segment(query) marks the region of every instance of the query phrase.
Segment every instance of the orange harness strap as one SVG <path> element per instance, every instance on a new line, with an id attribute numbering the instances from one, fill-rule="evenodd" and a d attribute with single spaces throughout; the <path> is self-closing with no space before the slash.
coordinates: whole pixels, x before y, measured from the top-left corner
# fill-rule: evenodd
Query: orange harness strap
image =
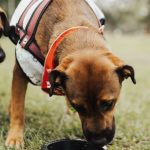
<path id="1" fill-rule="evenodd" d="M 61 42 L 65 39 L 64 38 L 77 31 L 81 29 L 88 29 L 88 27 L 84 26 L 76 26 L 78 27 L 73 27 L 66 30 L 62 33 L 59 35 L 50 48 L 46 57 L 45 61 L 44 70 L 42 82 L 42 89 L 46 92 L 48 93 L 50 88 L 51 88 L 51 86 L 49 82 L 49 75 L 52 70 L 56 67 L 54 64 L 54 57 L 56 50 Z M 64 93 L 56 90 L 57 91 L 53 94 L 58 95 L 64 95 Z"/>

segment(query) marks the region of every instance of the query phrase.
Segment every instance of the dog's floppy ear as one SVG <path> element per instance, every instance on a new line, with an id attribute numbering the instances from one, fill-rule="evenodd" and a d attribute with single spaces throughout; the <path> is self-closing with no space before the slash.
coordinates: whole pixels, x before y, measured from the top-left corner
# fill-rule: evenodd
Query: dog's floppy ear
<path id="1" fill-rule="evenodd" d="M 135 75 L 133 67 L 128 65 L 123 65 L 125 66 L 122 66 L 116 69 L 116 71 L 119 76 L 122 80 L 127 79 L 129 77 L 130 77 L 133 83 L 136 84 Z"/>
<path id="2" fill-rule="evenodd" d="M 57 70 L 53 70 L 49 75 L 49 79 L 51 86 L 50 91 L 49 95 L 50 94 L 51 97 L 53 95 L 55 90 L 59 88 L 59 89 L 64 90 L 65 88 L 65 83 L 68 77 L 67 76 L 64 72 Z"/>
<path id="3" fill-rule="evenodd" d="M 63 94 L 65 94 L 64 92 L 66 88 L 66 81 L 68 78 L 68 74 L 67 76 L 66 71 L 69 67 L 73 60 L 72 56 L 68 56 L 64 58 L 63 59 L 59 65 L 51 72 L 50 72 L 49 76 L 49 80 L 51 85 L 50 91 L 49 93 L 51 97 L 55 92 L 56 90 L 57 92 L 59 88 L 62 93 L 63 91 Z"/>

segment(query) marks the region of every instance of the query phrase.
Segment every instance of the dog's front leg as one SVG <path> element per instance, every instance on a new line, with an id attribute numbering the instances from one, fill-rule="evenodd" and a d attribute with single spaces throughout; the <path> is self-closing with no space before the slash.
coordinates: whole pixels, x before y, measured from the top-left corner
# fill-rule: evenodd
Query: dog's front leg
<path id="1" fill-rule="evenodd" d="M 27 80 L 22 71 L 18 65 L 17 63 L 14 68 L 13 74 L 12 89 L 12 95 L 10 105 L 10 128 L 5 145 L 9 147 L 12 147 L 19 148 L 23 147 L 24 142 L 23 139 L 24 121 L 24 105 L 25 97 L 27 86 L 28 81 Z"/>

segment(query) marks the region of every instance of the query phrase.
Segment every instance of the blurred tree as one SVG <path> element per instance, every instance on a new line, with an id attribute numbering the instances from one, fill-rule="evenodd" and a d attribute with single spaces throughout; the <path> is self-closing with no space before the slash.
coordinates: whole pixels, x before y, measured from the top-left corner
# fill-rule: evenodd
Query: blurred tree
<path id="1" fill-rule="evenodd" d="M 105 14 L 106 18 L 106 27 L 112 31 L 116 31 L 131 32 L 141 32 L 145 30 L 145 28 L 148 32 L 150 29 L 150 0 L 128 0 L 95 0 L 99 6 L 101 8 L 102 8 Z"/>
<path id="2" fill-rule="evenodd" d="M 9 18 L 11 18 L 12 15 L 16 7 L 20 0 L 0 0 L 0 5 L 7 13 Z"/>
<path id="3" fill-rule="evenodd" d="M 148 0 L 147 3 L 148 11 L 147 15 L 143 20 L 143 22 L 146 22 L 145 26 L 146 24 L 146 32 L 150 33 L 150 0 Z"/>
<path id="4" fill-rule="evenodd" d="M 16 7 L 15 4 L 16 4 L 16 0 L 8 0 L 8 15 L 10 19 Z"/>

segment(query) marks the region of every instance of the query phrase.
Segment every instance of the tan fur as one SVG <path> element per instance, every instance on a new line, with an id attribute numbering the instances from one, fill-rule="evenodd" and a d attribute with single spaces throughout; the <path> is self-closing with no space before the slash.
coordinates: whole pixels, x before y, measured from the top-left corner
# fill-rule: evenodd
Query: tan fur
<path id="1" fill-rule="evenodd" d="M 74 103 L 86 108 L 88 117 L 86 117 L 79 113 L 83 126 L 91 131 L 98 132 L 102 129 L 111 128 L 113 120 L 114 107 L 111 111 L 97 116 L 91 106 L 94 105 L 94 107 L 98 108 L 102 100 L 105 101 L 113 99 L 116 102 L 119 96 L 120 90 L 120 85 L 117 74 L 115 72 L 116 68 L 123 65 L 125 63 L 110 52 L 109 52 L 104 39 L 103 35 L 100 34 L 98 30 L 98 22 L 96 17 L 93 12 L 85 2 L 84 0 L 54 0 L 48 8 L 44 14 L 41 20 L 36 33 L 36 38 L 38 45 L 39 45 L 44 56 L 46 56 L 49 48 L 59 34 L 65 30 L 71 27 L 80 25 L 90 27 L 86 32 L 81 30 L 78 31 L 67 37 L 63 41 L 59 46 L 55 57 L 55 62 L 59 66 L 55 69 L 63 72 L 73 80 L 67 82 L 67 98 L 69 101 L 69 103 Z M 27 85 L 27 80 L 22 73 L 17 64 L 15 66 L 13 77 L 12 88 L 11 109 L 10 107 L 11 119 L 10 128 L 6 143 L 7 146 L 14 146 L 18 147 L 23 145 L 24 114 L 24 104 L 25 96 Z M 69 95 L 72 91 L 76 91 L 77 99 L 68 99 L 72 97 Z M 87 96 L 87 95 L 88 92 L 92 94 Z"/>
<path id="2" fill-rule="evenodd" d="M 2 18 L 0 16 L 0 30 L 3 30 L 4 28 L 2 22 Z"/>
<path id="3" fill-rule="evenodd" d="M 0 7 L 0 36 L 0 38 L 4 29 L 4 20 L 2 19 L 2 15 L 1 14 L 5 14 L 4 10 Z"/>

